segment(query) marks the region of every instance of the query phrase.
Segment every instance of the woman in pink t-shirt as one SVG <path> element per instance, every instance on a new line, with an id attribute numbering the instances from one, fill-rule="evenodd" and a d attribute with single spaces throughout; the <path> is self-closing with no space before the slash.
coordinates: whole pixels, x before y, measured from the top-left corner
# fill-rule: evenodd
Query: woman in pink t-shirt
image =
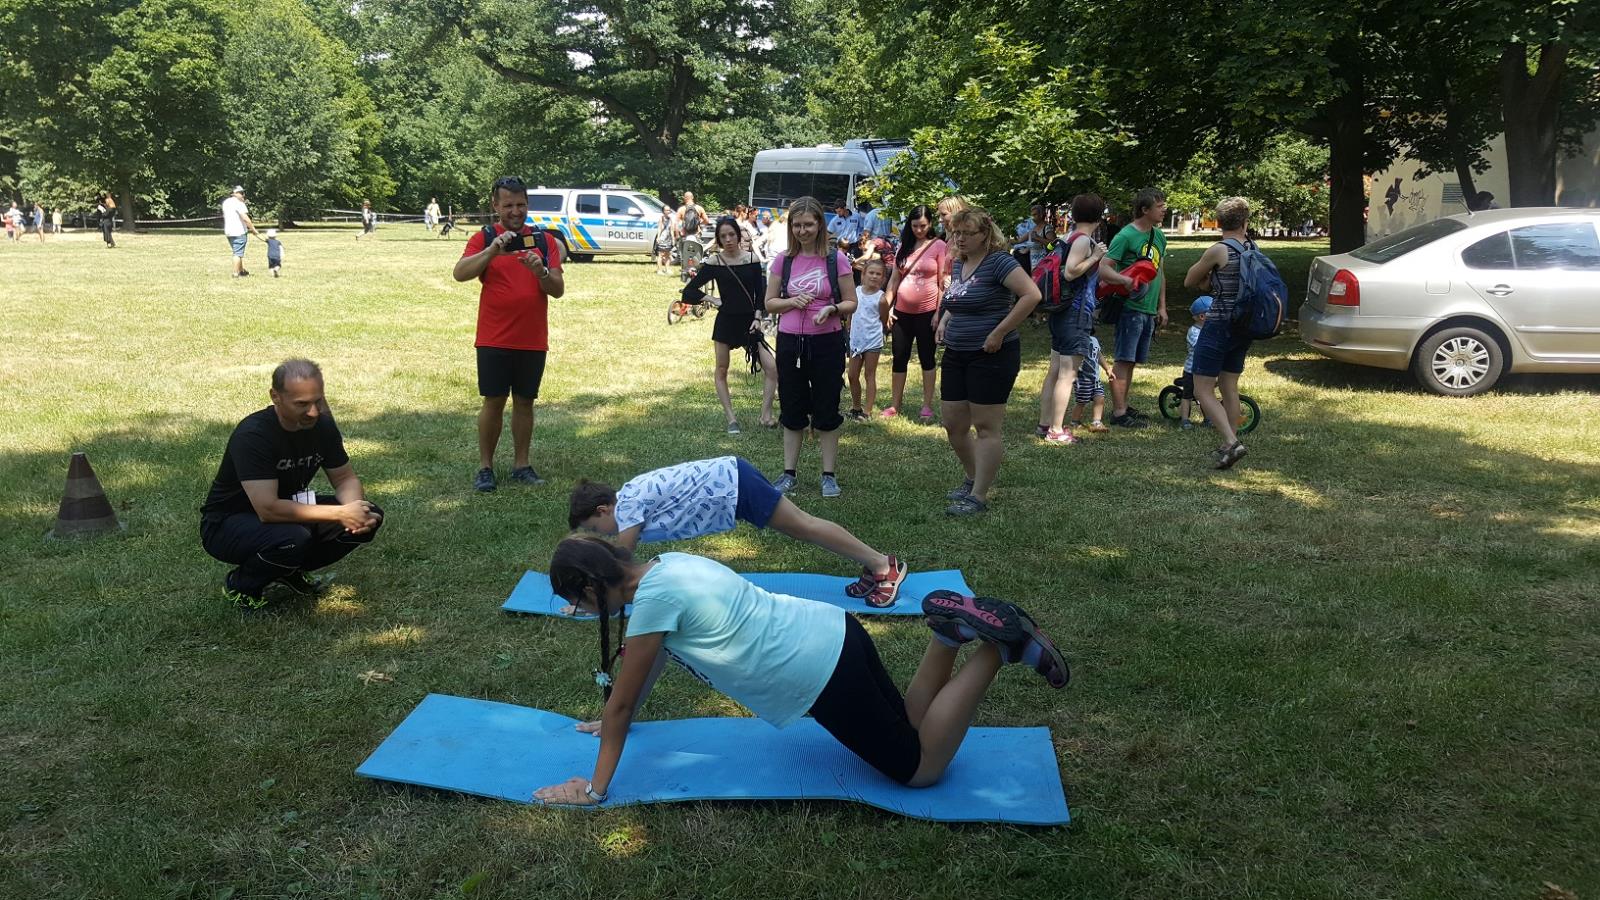
<path id="1" fill-rule="evenodd" d="M 855 284 L 848 257 L 830 247 L 822 205 L 813 197 L 800 197 L 789 206 L 787 251 L 776 256 L 770 266 L 765 302 L 766 312 L 779 316 L 776 352 L 780 422 L 784 429 L 784 473 L 773 484 L 785 494 L 796 485 L 798 454 L 807 426 L 817 433 L 822 463 L 821 489 L 823 497 L 837 497 L 840 493 L 835 470 L 840 425 L 844 422 L 839 407 L 845 367 L 845 336 L 840 322 L 856 308 Z M 829 278 L 827 253 L 832 255 L 835 278 Z"/>
<path id="2" fill-rule="evenodd" d="M 884 418 L 893 418 L 902 404 L 909 363 L 914 342 L 922 375 L 923 402 L 920 417 L 924 424 L 931 423 L 935 377 L 936 343 L 934 339 L 934 322 L 949 273 L 947 244 L 933 234 L 931 210 L 923 204 L 911 209 L 904 227 L 894 275 L 884 293 L 884 303 L 893 340 L 891 405 L 881 413 Z"/>

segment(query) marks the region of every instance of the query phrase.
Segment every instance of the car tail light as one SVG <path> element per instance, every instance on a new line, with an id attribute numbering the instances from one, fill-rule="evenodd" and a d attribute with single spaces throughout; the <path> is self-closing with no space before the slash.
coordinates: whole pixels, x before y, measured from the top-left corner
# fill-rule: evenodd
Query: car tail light
<path id="1" fill-rule="evenodd" d="M 1339 306 L 1356 307 L 1360 306 L 1360 287 L 1359 282 L 1354 273 L 1346 269 L 1341 269 L 1335 275 L 1328 289 L 1327 296 L 1327 304 Z"/>

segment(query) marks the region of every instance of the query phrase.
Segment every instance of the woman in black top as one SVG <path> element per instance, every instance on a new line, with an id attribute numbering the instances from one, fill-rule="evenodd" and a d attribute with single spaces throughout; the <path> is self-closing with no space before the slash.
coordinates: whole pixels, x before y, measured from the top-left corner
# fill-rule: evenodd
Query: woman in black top
<path id="1" fill-rule="evenodd" d="M 685 302 L 697 302 L 704 298 L 703 285 L 714 280 L 721 303 L 713 327 L 713 338 L 716 356 L 714 379 L 716 391 L 726 417 L 728 434 L 739 434 L 739 427 L 733 410 L 728 382 L 730 355 L 734 347 L 744 348 L 753 372 L 758 364 L 765 377 L 760 425 L 770 428 L 777 425 L 772 409 L 777 388 L 777 368 L 771 349 L 766 345 L 758 313 L 766 290 L 763 266 L 755 254 L 742 248 L 744 231 L 732 216 L 723 216 L 716 224 L 717 251 L 707 256 L 694 277 L 681 292 Z"/>

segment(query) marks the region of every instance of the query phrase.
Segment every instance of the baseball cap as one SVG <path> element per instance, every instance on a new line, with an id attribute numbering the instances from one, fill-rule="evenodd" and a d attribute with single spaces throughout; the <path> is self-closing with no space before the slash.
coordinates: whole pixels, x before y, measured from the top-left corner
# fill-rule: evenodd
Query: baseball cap
<path id="1" fill-rule="evenodd" d="M 232 192 L 235 193 L 244 193 L 245 189 L 242 185 L 234 185 Z"/>
<path id="2" fill-rule="evenodd" d="M 1208 313 L 1214 301 L 1212 296 L 1208 295 L 1202 295 L 1196 299 L 1190 307 L 1191 316 L 1197 316 Z"/>

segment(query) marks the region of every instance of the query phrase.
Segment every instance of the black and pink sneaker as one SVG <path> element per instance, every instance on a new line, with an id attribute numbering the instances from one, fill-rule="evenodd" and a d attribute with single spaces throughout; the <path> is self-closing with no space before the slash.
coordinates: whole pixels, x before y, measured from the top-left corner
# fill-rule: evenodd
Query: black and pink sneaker
<path id="1" fill-rule="evenodd" d="M 938 634 L 957 645 L 975 639 L 1000 645 L 1003 657 L 1012 646 L 1024 640 L 1024 634 L 1016 615 L 1016 608 L 1008 603 L 990 598 L 978 598 L 946 590 L 934 590 L 922 600 L 922 607 L 928 626 Z"/>
<path id="2" fill-rule="evenodd" d="M 1065 687 L 1070 679 L 1070 670 L 1067 662 L 1053 642 L 1036 623 L 1027 612 L 1014 604 L 1004 604 L 1009 606 L 1023 636 L 1009 648 L 1002 648 L 1002 655 L 1006 662 L 1018 662 L 1030 665 L 1045 678 L 1051 687 L 1058 689 Z"/>

